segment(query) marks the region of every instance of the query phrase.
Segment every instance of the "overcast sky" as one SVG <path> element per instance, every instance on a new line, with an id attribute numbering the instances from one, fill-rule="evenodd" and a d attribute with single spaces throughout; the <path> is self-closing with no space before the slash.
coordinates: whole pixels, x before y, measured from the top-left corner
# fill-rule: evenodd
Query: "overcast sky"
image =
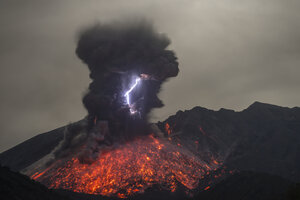
<path id="1" fill-rule="evenodd" d="M 289 107 L 300 106 L 300 0 L 294 0 L 107 0 L 26 0 L 0 0 L 0 124 L 1 128 L 0 139 L 0 152 L 36 135 L 81 119 L 86 115 L 81 99 L 90 82 L 88 68 L 74 55 L 78 33 L 81 29 L 97 22 L 106 22 L 126 18 L 144 17 L 152 21 L 159 31 L 167 34 L 172 41 L 170 48 L 175 51 L 179 59 L 180 74 L 164 85 L 160 97 L 167 106 L 153 112 L 152 121 L 162 120 L 179 110 L 184 110 L 199 106 L 217 110 L 223 107 L 239 111 L 246 108 L 255 101 L 270 103 Z"/>

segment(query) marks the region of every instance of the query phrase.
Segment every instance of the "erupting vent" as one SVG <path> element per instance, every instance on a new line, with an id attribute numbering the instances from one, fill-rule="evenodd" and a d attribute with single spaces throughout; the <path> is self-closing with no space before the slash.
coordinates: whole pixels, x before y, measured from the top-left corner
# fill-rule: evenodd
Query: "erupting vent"
<path id="1" fill-rule="evenodd" d="M 158 131 L 160 139 L 148 134 L 153 130 L 147 120 L 152 109 L 162 107 L 163 103 L 158 96 L 162 84 L 171 77 L 176 77 L 179 71 L 176 54 L 167 48 L 171 42 L 165 34 L 158 33 L 151 24 L 141 19 L 141 21 L 127 23 L 98 24 L 83 31 L 79 38 L 76 53 L 81 60 L 86 63 L 90 71 L 91 84 L 88 91 L 83 98 L 83 103 L 88 112 L 88 116 L 79 124 L 71 124 L 65 129 L 64 138 L 52 152 L 27 168 L 25 173 L 50 188 L 71 190 L 77 192 L 109 196 L 127 197 L 137 193 L 141 193 L 151 186 L 157 185 L 164 189 L 174 192 L 178 188 L 184 187 L 187 191 L 197 188 L 200 179 L 209 174 L 211 170 L 215 170 L 222 164 L 212 158 L 200 159 L 182 146 L 179 142 L 175 145 L 171 139 L 173 130 L 168 123 L 165 127 L 168 138 L 162 138 L 164 134 Z M 131 80 L 134 75 L 135 81 Z"/>
<path id="2" fill-rule="evenodd" d="M 58 160 L 45 170 L 35 173 L 32 178 L 44 184 L 50 188 L 60 188 L 67 189 L 78 192 L 93 194 L 99 194 L 107 196 L 117 196 L 123 198 L 133 194 L 142 192 L 147 188 L 155 184 L 161 185 L 164 189 L 168 189 L 174 192 L 178 186 L 177 183 L 178 182 L 185 186 L 187 190 L 195 188 L 202 177 L 211 170 L 215 170 L 218 166 L 218 162 L 205 163 L 199 160 L 189 152 L 172 144 L 168 140 L 155 138 L 153 135 L 141 137 L 134 140 L 129 143 L 123 144 L 113 149 L 99 155 L 96 161 L 91 164 L 81 164 L 77 158 L 73 158 L 67 161 Z"/>

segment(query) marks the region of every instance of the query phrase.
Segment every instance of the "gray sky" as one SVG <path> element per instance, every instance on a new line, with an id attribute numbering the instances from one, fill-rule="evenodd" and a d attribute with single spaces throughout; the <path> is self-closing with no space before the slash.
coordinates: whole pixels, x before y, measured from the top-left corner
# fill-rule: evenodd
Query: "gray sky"
<path id="1" fill-rule="evenodd" d="M 121 19 L 125 17 L 144 17 L 153 21 L 159 32 L 165 32 L 172 41 L 171 49 L 175 50 L 179 59 L 180 74 L 164 85 L 160 97 L 167 106 L 153 112 L 152 121 L 162 120 L 179 110 L 191 109 L 195 105 L 217 110 L 223 107 L 238 110 L 244 109 L 256 100 L 263 102 L 292 107 L 300 105 L 300 95 L 299 91 L 300 81 L 300 0 L 294 0 L 106 0 L 17 0 L 0 0 L 0 124 L 1 128 L 0 139 L 0 152 L 36 135 L 81 119 L 87 114 L 80 101 L 89 84 L 88 68 L 75 56 L 76 40 L 79 30 L 98 21 L 103 22 Z"/>

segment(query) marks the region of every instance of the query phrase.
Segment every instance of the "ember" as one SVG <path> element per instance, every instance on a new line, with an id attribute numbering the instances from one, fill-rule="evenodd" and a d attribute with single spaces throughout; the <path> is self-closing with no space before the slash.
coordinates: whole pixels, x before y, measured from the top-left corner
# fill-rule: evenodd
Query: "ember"
<path id="1" fill-rule="evenodd" d="M 142 192 L 147 188 L 155 184 L 159 184 L 163 188 L 174 192 L 178 186 L 177 183 L 178 182 L 185 186 L 187 190 L 193 189 L 197 186 L 200 179 L 210 170 L 215 170 L 218 166 L 216 162 L 206 163 L 199 160 L 189 152 L 177 147 L 166 140 L 156 138 L 153 135 L 141 137 L 103 153 L 91 164 L 80 163 L 77 158 L 73 158 L 65 162 L 57 161 L 45 170 L 35 173 L 32 178 L 44 184 L 50 188 L 59 188 L 68 189 L 76 192 L 80 192 L 92 194 L 99 194 L 107 196 L 116 196 L 124 198 L 133 194 Z"/>
<path id="2" fill-rule="evenodd" d="M 172 132 L 170 128 L 170 126 L 167 122 L 165 125 L 165 131 L 166 131 L 169 136 Z"/>

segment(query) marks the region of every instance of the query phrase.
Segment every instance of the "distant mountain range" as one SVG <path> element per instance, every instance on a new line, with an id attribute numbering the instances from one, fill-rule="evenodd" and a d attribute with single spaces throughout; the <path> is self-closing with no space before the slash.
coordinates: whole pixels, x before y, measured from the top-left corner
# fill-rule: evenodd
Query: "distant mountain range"
<path id="1" fill-rule="evenodd" d="M 231 175 L 208 190 L 199 192 L 192 199 L 287 199 L 286 192 L 295 182 L 300 182 L 300 107 L 288 108 L 263 103 L 255 102 L 246 109 L 240 112 L 236 112 L 232 110 L 222 109 L 215 111 L 200 107 L 196 107 L 190 110 L 178 112 L 164 121 L 156 124 L 164 134 L 172 139 L 171 141 L 175 144 L 181 145 L 200 157 L 205 160 L 205 157 L 212 157 L 222 161 L 223 165 L 227 168 L 239 171 L 238 173 Z M 29 166 L 51 152 L 63 138 L 64 130 L 65 126 L 52 131 L 38 135 L 0 154 L 0 162 L 2 166 L 7 166 L 12 170 L 17 172 L 22 170 Z M 146 196 L 134 197 L 137 199 L 143 199 L 152 198 L 154 194 L 159 194 L 156 199 L 164 199 L 163 191 L 155 192 L 150 190 L 145 192 Z M 67 194 L 70 198 L 79 199 L 83 196 L 71 194 Z M 58 195 L 64 195 L 69 192 L 58 192 Z M 92 196 L 88 198 L 95 199 L 101 198 Z M 1 184 L 4 184 L 3 179 L 1 175 Z M 2 169 L 1 173 L 5 173 Z"/>

